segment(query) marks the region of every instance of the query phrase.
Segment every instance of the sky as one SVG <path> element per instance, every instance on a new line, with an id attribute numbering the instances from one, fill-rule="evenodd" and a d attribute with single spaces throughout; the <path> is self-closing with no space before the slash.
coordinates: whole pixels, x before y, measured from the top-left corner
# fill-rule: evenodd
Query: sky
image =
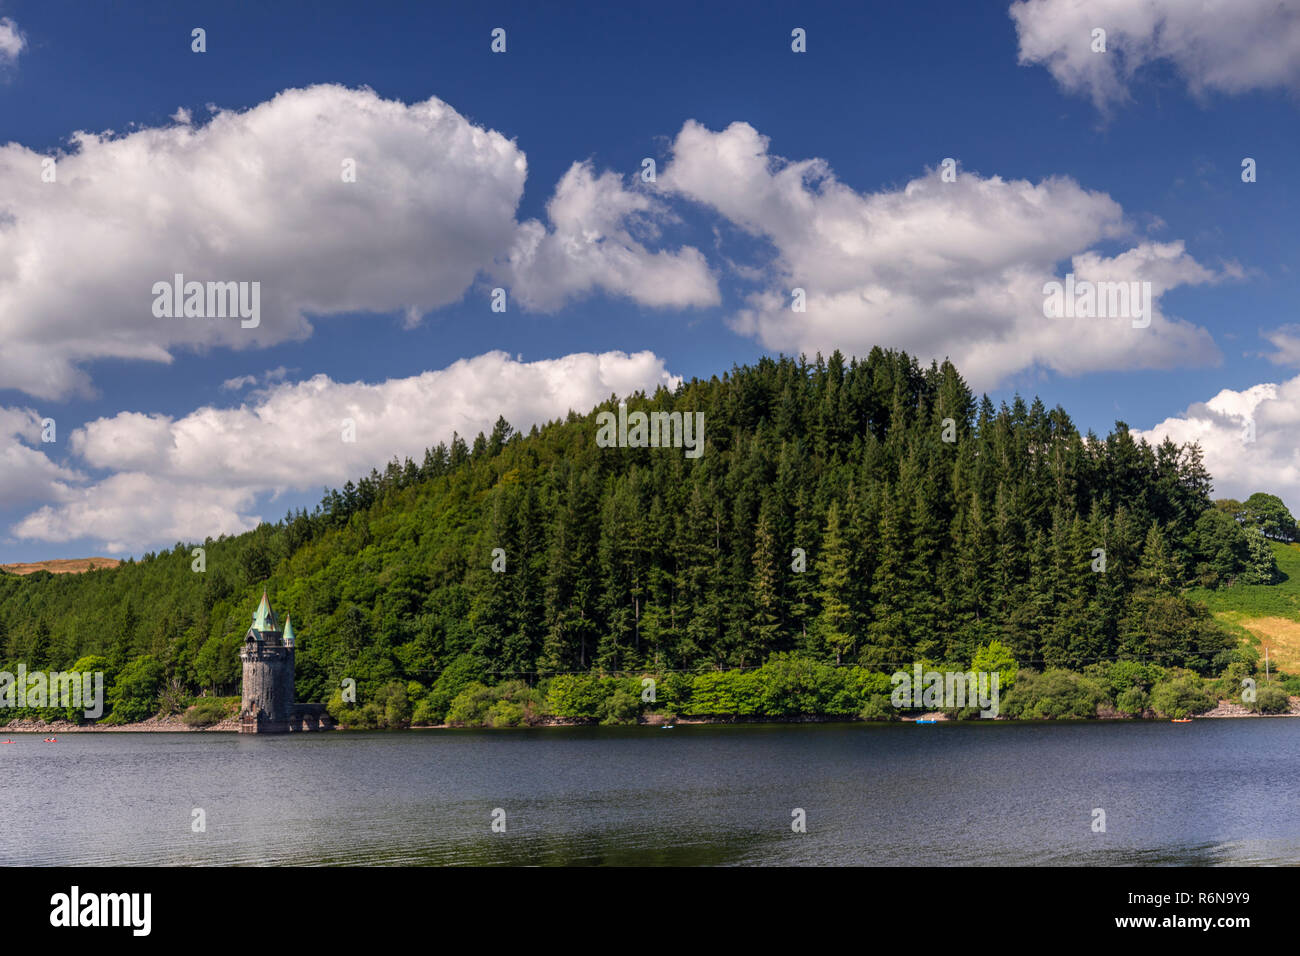
<path id="1" fill-rule="evenodd" d="M 1295 0 L 1020 0 L 1009 2 L 573 4 L 554 11 L 535 3 L 82 3 L 0 0 L 0 562 L 130 555 L 251 529 L 378 467 L 505 418 L 521 430 L 607 399 L 723 372 L 766 355 L 865 354 L 876 344 L 955 363 L 973 389 L 999 402 L 1036 395 L 1102 436 L 1121 420 L 1150 440 L 1199 441 L 1220 497 L 1274 492 L 1300 512 L 1300 228 L 1300 3 Z M 1134 283 L 1150 292 L 1150 309 L 1073 308 L 1049 317 L 1050 283 Z M 243 283 L 245 317 L 207 314 L 206 294 L 172 315 L 175 275 L 196 283 Z"/>

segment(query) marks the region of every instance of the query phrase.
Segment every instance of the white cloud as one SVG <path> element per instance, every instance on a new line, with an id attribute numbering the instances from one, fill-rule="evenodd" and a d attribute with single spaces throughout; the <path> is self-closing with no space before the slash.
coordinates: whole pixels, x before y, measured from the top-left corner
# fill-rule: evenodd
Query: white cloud
<path id="1" fill-rule="evenodd" d="M 104 541 L 110 551 L 121 552 L 246 530 L 257 525 L 254 503 L 264 494 L 338 487 L 396 456 L 422 460 L 424 449 L 450 439 L 453 429 L 470 440 L 480 431 L 490 431 L 499 414 L 520 430 L 566 415 L 570 409 L 585 412 L 611 395 L 678 384 L 654 353 L 581 353 L 526 363 L 501 352 L 492 352 L 415 376 L 373 384 L 336 382 L 321 374 L 301 382 L 270 385 L 254 401 L 235 408 L 202 407 L 181 418 L 125 412 L 89 423 L 69 436 L 71 450 L 90 467 L 111 472 L 108 478 L 76 488 L 19 521 L 12 530 L 21 538 L 57 542 L 89 537 Z M 355 443 L 342 441 L 342 422 L 348 417 L 355 422 Z"/>
<path id="2" fill-rule="evenodd" d="M 1280 0 L 1172 0 L 1020 0 L 1008 8 L 1019 35 L 1019 62 L 1044 65 L 1066 91 L 1088 94 L 1100 110 L 1128 98 L 1128 83 L 1141 68 L 1162 61 L 1170 63 L 1197 97 L 1212 91 L 1233 94 L 1259 89 L 1281 88 L 1300 91 L 1300 7 Z M 1092 51 L 1092 31 L 1097 27 L 1106 30 L 1106 53 Z"/>
<path id="3" fill-rule="evenodd" d="M 632 237 L 636 219 L 650 225 L 664 215 L 657 205 L 580 165 L 562 180 L 550 207 L 555 232 L 514 219 L 526 176 L 526 156 L 512 140 L 474 125 L 436 97 L 410 106 L 361 90 L 324 85 L 286 91 L 244 112 L 215 109 L 207 123 L 197 127 L 183 108 L 166 127 L 139 129 L 124 135 L 75 133 L 71 152 L 58 158 L 56 183 L 41 181 L 41 155 L 15 143 L 0 148 L 0 386 L 50 399 L 91 388 L 84 364 L 106 357 L 167 362 L 177 348 L 258 347 L 309 336 L 311 315 L 363 312 L 405 315 L 408 321 L 461 299 L 479 276 L 497 270 L 514 248 L 521 299 L 546 309 L 598 287 L 657 306 L 717 300 L 697 251 L 652 252 Z M 180 273 L 188 280 L 261 282 L 261 323 L 251 329 L 232 319 L 154 318 L 152 285 Z M 344 182 L 344 161 L 355 161 L 356 182 Z"/>
<path id="4" fill-rule="evenodd" d="M 175 346 L 260 346 L 308 335 L 307 314 L 433 308 L 454 302 L 515 233 L 514 211 L 525 177 L 525 156 L 501 135 L 474 126 L 437 98 L 409 106 L 380 98 L 371 91 L 321 86 L 285 92 L 247 112 L 217 111 L 202 128 L 181 124 L 120 135 L 76 133 L 76 151 L 59 159 L 56 184 L 41 182 L 39 155 L 14 143 L 0 149 L 0 289 L 0 323 L 7 345 L 0 357 L 0 385 L 43 397 L 61 396 L 88 382 L 76 364 L 105 356 L 166 362 Z M 154 318 L 151 286 L 179 272 L 194 280 L 261 281 L 261 327 L 244 329 L 237 320 Z M 342 182 L 343 160 L 356 160 L 357 182 Z"/>
<path id="5" fill-rule="evenodd" d="M 61 500 L 68 494 L 70 485 L 85 479 L 79 473 L 56 464 L 41 449 L 42 419 L 32 408 L 0 408 L 0 509 L 40 501 Z"/>
<path id="6" fill-rule="evenodd" d="M 693 247 L 651 253 L 632 234 L 637 231 L 652 239 L 659 237 L 659 223 L 672 220 L 663 204 L 643 193 L 626 190 L 617 175 L 608 171 L 596 177 L 589 163 L 574 163 L 559 183 L 547 207 L 551 231 L 535 219 L 522 224 L 510 254 L 509 269 L 513 287 L 526 308 L 554 311 L 568 300 L 601 288 L 651 306 L 680 308 L 718 304 L 721 297 L 703 255 Z"/>
<path id="7" fill-rule="evenodd" d="M 9 66 L 16 62 L 18 57 L 27 46 L 26 38 L 12 18 L 4 17 L 0 19 L 0 67 Z"/>
<path id="8" fill-rule="evenodd" d="M 768 140 L 743 122 L 715 134 L 692 120 L 676 136 L 671 164 L 659 177 L 661 187 L 710 206 L 749 233 L 769 239 L 776 251 L 767 288 L 752 295 L 732 326 L 775 350 L 865 353 L 873 345 L 901 347 L 925 358 L 951 358 L 976 387 L 994 385 L 1016 372 L 1040 366 L 1068 374 L 1218 361 L 1219 353 L 1207 331 L 1162 314 L 1158 296 L 1172 287 L 1220 278 L 1188 256 L 1181 242 L 1143 243 L 1114 256 L 1102 256 L 1093 245 L 1132 234 L 1121 207 L 1105 193 L 1086 190 L 1067 176 L 1036 183 L 960 171 L 955 182 L 943 182 L 938 169 L 908 183 L 902 189 L 862 195 L 838 181 L 822 159 L 788 162 L 768 153 Z M 1045 319 L 1043 285 L 1058 278 L 1057 263 L 1068 260 L 1077 279 L 1151 281 L 1155 315 L 1149 328 L 1136 329 L 1125 319 Z M 793 288 L 807 291 L 806 313 L 791 311 Z"/>
<path id="9" fill-rule="evenodd" d="M 1300 366 L 1300 325 L 1288 324 L 1263 333 L 1262 336 L 1274 346 L 1276 351 L 1265 356 L 1274 364 L 1290 366 Z"/>
<path id="10" fill-rule="evenodd" d="M 220 388 L 229 391 L 240 391 L 247 387 L 256 385 L 260 382 L 268 384 L 284 381 L 289 374 L 290 370 L 283 366 L 279 366 L 274 369 L 268 370 L 260 376 L 251 374 L 229 378 L 222 382 Z"/>
<path id="11" fill-rule="evenodd" d="M 1138 434 L 1155 443 L 1168 437 L 1178 443 L 1198 441 L 1203 449 L 1205 464 L 1214 479 L 1214 496 L 1242 499 L 1259 490 L 1280 496 L 1294 512 L 1300 505 L 1300 449 L 1294 441 L 1300 427 L 1300 376 L 1278 384 L 1262 383 L 1240 391 L 1224 389 L 1206 402 L 1193 404 L 1182 415 L 1169 418 Z M 1248 425 L 1253 421 L 1253 440 L 1249 440 Z"/>

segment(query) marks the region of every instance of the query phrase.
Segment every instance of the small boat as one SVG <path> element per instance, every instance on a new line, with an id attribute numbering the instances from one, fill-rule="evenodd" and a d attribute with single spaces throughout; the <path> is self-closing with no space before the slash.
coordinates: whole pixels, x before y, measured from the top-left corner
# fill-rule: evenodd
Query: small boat
<path id="1" fill-rule="evenodd" d="M 56 738 L 46 738 L 45 737 L 44 742 L 50 743 L 54 743 L 58 742 Z"/>
<path id="2" fill-rule="evenodd" d="M 1191 722 L 1191 718 L 1176 718 L 1171 720 L 1171 722 L 1178 723 L 1184 723 Z"/>
<path id="3" fill-rule="evenodd" d="M 673 724 L 663 724 L 665 725 L 661 725 L 661 729 L 673 729 L 675 725 Z"/>
<path id="4" fill-rule="evenodd" d="M 934 719 L 917 719 L 914 723 L 921 724 L 934 724 L 938 722 Z"/>

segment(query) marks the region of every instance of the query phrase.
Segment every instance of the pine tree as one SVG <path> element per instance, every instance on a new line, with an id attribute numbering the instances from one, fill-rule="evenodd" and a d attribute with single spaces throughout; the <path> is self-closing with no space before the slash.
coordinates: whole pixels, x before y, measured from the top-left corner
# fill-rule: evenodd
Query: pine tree
<path id="1" fill-rule="evenodd" d="M 841 663 L 843 655 L 849 653 L 857 641 L 853 630 L 852 612 L 849 604 L 850 580 L 848 552 L 841 536 L 839 502 L 831 502 L 818 559 L 818 588 L 817 595 L 821 609 L 817 619 L 817 629 L 819 637 L 835 656 L 837 666 Z"/>

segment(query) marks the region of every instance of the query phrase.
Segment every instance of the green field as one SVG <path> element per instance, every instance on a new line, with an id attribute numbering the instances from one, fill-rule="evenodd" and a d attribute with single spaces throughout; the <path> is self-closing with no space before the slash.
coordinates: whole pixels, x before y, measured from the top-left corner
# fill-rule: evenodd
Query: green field
<path id="1" fill-rule="evenodd" d="M 1300 544 L 1285 544 L 1272 542 L 1278 566 L 1284 577 L 1280 583 L 1272 585 L 1237 585 L 1223 590 L 1193 589 L 1188 593 L 1188 597 L 1206 604 L 1217 620 L 1247 643 L 1258 649 L 1262 659 L 1266 646 L 1274 669 L 1282 671 L 1289 675 L 1300 675 Z"/>

